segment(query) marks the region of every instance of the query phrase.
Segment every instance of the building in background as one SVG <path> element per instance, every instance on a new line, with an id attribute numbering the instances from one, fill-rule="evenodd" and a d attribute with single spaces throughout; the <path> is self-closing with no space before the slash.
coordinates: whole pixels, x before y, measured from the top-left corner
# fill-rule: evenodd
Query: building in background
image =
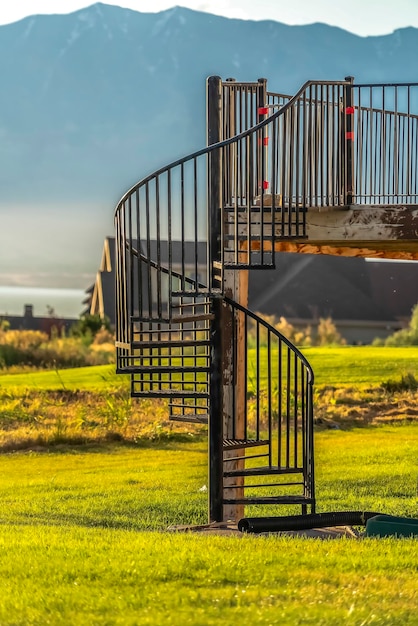
<path id="1" fill-rule="evenodd" d="M 375 337 L 384 338 L 407 325 L 414 305 L 418 303 L 418 262 L 368 259 L 356 257 L 342 257 L 285 253 L 277 253 L 276 258 L 276 268 L 266 272 L 250 271 L 249 282 L 249 309 L 262 314 L 283 317 L 296 328 L 304 328 L 317 325 L 320 318 L 332 318 L 340 334 L 350 344 L 371 343 Z M 101 261 L 94 285 L 86 289 L 85 312 L 108 317 L 113 325 L 115 320 L 115 241 L 113 237 L 107 237 L 104 242 Z M 186 252 L 186 261 L 193 265 L 193 248 Z"/>
<path id="2" fill-rule="evenodd" d="M 48 316 L 34 316 L 34 305 L 28 304 L 24 306 L 23 316 L 5 314 L 0 316 L 0 321 L 6 321 L 10 330 L 33 330 L 45 332 L 50 336 L 53 331 L 53 329 L 60 334 L 63 332 L 67 333 L 70 329 L 78 320 L 74 318 L 63 318 L 56 316 L 52 310 Z"/>

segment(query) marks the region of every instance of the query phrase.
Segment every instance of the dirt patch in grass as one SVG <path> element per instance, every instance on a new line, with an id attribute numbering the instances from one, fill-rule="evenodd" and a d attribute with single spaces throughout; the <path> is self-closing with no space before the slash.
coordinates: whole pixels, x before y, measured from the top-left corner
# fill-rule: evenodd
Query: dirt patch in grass
<path id="1" fill-rule="evenodd" d="M 354 387 L 337 388 L 329 386 L 325 386 L 316 390 L 314 407 L 315 415 L 315 423 L 318 428 L 348 428 L 375 425 L 386 423 L 400 423 L 418 420 L 417 391 L 403 391 L 395 393 L 387 393 L 382 387 L 375 387 L 367 389 L 361 389 Z"/>
<path id="2" fill-rule="evenodd" d="M 196 438 L 205 432 L 205 426 L 190 424 L 178 424 L 170 421 L 167 401 L 140 399 L 132 399 L 126 389 L 120 388 L 107 393 L 82 390 L 64 390 L 42 391 L 30 389 L 0 391 L 0 452 L 12 451 L 26 449 L 41 449 L 47 447 L 65 445 L 88 445 L 93 443 L 157 441 L 181 440 Z"/>
<path id="3" fill-rule="evenodd" d="M 48 391 L 33 389 L 0 389 L 0 453 L 27 449 L 38 450 L 69 445 L 76 446 L 107 445 L 112 442 L 139 445 L 155 441 L 188 441 L 205 436 L 207 429 L 204 425 L 173 422 L 169 420 L 168 401 L 151 399 L 131 399 L 127 388 L 120 387 L 107 392 L 65 389 Z M 314 409 L 316 429 L 349 429 L 354 427 L 371 426 L 386 423 L 400 423 L 418 420 L 417 391 L 390 393 L 379 387 L 366 389 L 323 386 L 315 390 Z M 256 398 L 250 398 L 248 408 L 249 424 L 256 405 Z"/>

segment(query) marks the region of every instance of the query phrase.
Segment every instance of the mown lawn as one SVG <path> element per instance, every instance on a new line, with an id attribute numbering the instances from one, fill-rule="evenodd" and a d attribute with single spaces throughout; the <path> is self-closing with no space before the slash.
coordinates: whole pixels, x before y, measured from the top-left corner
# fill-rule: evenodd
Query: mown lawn
<path id="1" fill-rule="evenodd" d="M 316 347 L 303 349 L 303 352 L 313 367 L 316 385 L 346 386 L 347 385 L 366 386 L 379 384 L 389 379 L 399 378 L 409 372 L 418 378 L 418 346 L 398 347 L 346 346 L 320 348 Z"/>
<path id="2" fill-rule="evenodd" d="M 54 452 L 30 452 L 1 455 L 0 573 L 3 592 L 0 601 L 0 621 L 2 625 L 80 624 L 218 625 L 237 620 L 242 625 L 355 624 L 415 625 L 418 596 L 418 547 L 416 539 L 345 539 L 324 541 L 313 539 L 251 536 L 225 537 L 165 532 L 168 524 L 205 523 L 207 494 L 200 489 L 206 484 L 206 443 L 173 443 L 162 445 L 76 449 L 65 448 Z M 320 432 L 316 438 L 319 511 L 359 509 L 414 516 L 418 510 L 417 481 L 418 424 Z"/>
<path id="3" fill-rule="evenodd" d="M 334 347 L 309 347 L 301 349 L 313 367 L 316 385 L 333 385 L 337 386 L 378 384 L 388 379 L 399 377 L 408 372 L 418 377 L 418 346 L 398 347 L 349 346 L 336 346 Z M 115 374 L 115 367 L 111 365 L 29 372 L 10 374 L 0 369 L 0 389 L 13 387 L 24 388 L 29 386 L 40 390 L 65 389 L 69 390 L 82 389 L 110 389 L 123 385 L 128 386 L 129 378 Z M 255 349 L 253 359 L 249 358 L 255 362 Z M 263 369 L 262 362 L 260 366 L 262 373 Z"/>
<path id="4" fill-rule="evenodd" d="M 246 626 L 259 625 L 293 626 L 297 625 L 330 626 L 374 624 L 392 626 L 415 626 L 418 590 L 416 566 L 416 540 L 361 541 L 341 540 L 324 542 L 299 539 L 248 537 L 205 537 L 197 535 L 179 535 L 71 527 L 20 526 L 15 528 L 6 527 L 0 539 L 2 590 L 0 621 L 2 625 L 143 625 L 222 625 L 235 623 Z"/>
<path id="5" fill-rule="evenodd" d="M 7 373 L 7 370 L 0 370 L 0 389 L 23 389 L 27 388 L 41 390 L 53 390 L 98 389 L 109 390 L 122 385 L 129 386 L 129 377 L 116 375 L 114 365 L 98 366 L 53 370 L 44 370 L 29 371 L 21 373 Z"/>
<path id="6" fill-rule="evenodd" d="M 245 626 L 311 624 L 317 626 L 364 625 L 417 626 L 418 586 L 418 539 L 352 539 L 326 540 L 277 536 L 215 536 L 167 532 L 167 526 L 207 522 L 207 456 L 205 436 L 186 433 L 163 438 L 158 429 L 165 407 L 141 404 L 136 414 L 124 403 L 120 388 L 129 386 L 125 378 L 116 376 L 111 366 L 67 370 L 0 375 L 0 386 L 2 438 L 11 440 L 22 427 L 25 451 L 0 454 L 0 581 L 0 626 L 87 625 L 223 625 L 232 622 Z M 418 349 L 412 348 L 338 347 L 306 350 L 315 370 L 317 385 L 330 387 L 319 394 L 332 412 L 324 411 L 323 419 L 343 420 L 343 428 L 326 428 L 316 433 L 316 472 L 318 511 L 369 510 L 418 518 L 418 424 L 413 409 L 416 393 L 407 394 L 402 401 L 411 411 L 403 410 L 399 423 L 357 427 L 353 421 L 345 430 L 345 412 L 357 410 L 357 401 L 393 419 L 380 395 L 365 389 L 408 372 L 418 375 Z M 114 433 L 117 425 L 123 435 L 146 411 L 151 412 L 149 429 L 121 444 L 105 439 L 72 441 L 70 428 L 94 429 L 101 422 L 105 432 Z M 52 430 L 51 439 L 29 439 L 42 422 L 43 433 Z M 270 515 L 272 509 L 249 507 L 246 515 Z M 396 393 L 390 402 L 401 403 Z M 272 514 L 296 512 L 280 509 Z"/>

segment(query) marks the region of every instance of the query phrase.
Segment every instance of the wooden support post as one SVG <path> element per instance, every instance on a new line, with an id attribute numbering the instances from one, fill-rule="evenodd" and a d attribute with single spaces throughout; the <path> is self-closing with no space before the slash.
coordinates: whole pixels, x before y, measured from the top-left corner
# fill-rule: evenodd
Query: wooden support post
<path id="1" fill-rule="evenodd" d="M 245 439 L 246 388 L 245 369 L 246 349 L 245 324 L 243 315 L 239 313 L 235 315 L 230 309 L 225 307 L 222 327 L 224 335 L 223 344 L 223 427 L 225 439 Z M 225 270 L 225 295 L 231 299 L 246 307 L 248 303 L 248 270 Z M 244 497 L 244 477 L 224 478 L 224 499 L 235 499 Z M 224 469 L 230 471 L 244 468 L 244 459 L 236 460 L 237 457 L 243 457 L 244 449 L 236 449 L 224 452 Z M 230 520 L 237 521 L 244 516 L 244 504 L 226 504 L 223 508 L 223 517 L 225 521 Z"/>
<path id="2" fill-rule="evenodd" d="M 246 353 L 245 319 L 242 313 L 233 310 L 223 299 L 215 296 L 211 299 L 214 316 L 210 329 L 211 347 L 210 400 L 209 419 L 209 521 L 239 520 L 244 514 L 244 504 L 223 505 L 223 498 L 237 499 L 243 497 L 243 476 L 225 480 L 223 474 L 224 466 L 229 470 L 242 468 L 245 462 L 236 458 L 245 455 L 242 448 L 223 453 L 223 439 L 245 439 L 246 391 L 245 369 Z M 235 187 L 234 164 L 228 152 L 216 149 L 208 154 L 208 245 L 208 266 L 211 272 L 210 286 L 214 289 L 219 287 L 219 270 L 224 294 L 229 298 L 247 308 L 248 301 L 248 270 L 224 269 L 224 233 L 227 226 L 223 217 L 223 207 L 226 194 L 230 202 L 237 191 Z M 224 127 L 222 80 L 215 76 L 207 80 L 207 141 L 210 146 L 222 140 Z M 228 127 L 230 134 L 235 127 L 235 95 L 232 90 L 228 94 Z M 264 101 L 266 84 L 264 79 L 259 81 L 257 102 Z M 239 251 L 237 260 L 246 263 L 247 253 Z"/>

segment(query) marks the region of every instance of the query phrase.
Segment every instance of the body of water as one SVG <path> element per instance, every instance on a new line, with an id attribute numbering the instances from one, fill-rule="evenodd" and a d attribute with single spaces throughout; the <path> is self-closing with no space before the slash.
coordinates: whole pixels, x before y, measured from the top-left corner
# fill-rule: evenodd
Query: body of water
<path id="1" fill-rule="evenodd" d="M 82 303 L 86 296 L 85 290 L 77 289 L 43 288 L 26 287 L 0 286 L 0 315 L 23 315 L 25 305 L 33 305 L 33 315 L 38 317 L 47 316 L 51 307 L 57 317 L 79 318 L 85 307 Z"/>

